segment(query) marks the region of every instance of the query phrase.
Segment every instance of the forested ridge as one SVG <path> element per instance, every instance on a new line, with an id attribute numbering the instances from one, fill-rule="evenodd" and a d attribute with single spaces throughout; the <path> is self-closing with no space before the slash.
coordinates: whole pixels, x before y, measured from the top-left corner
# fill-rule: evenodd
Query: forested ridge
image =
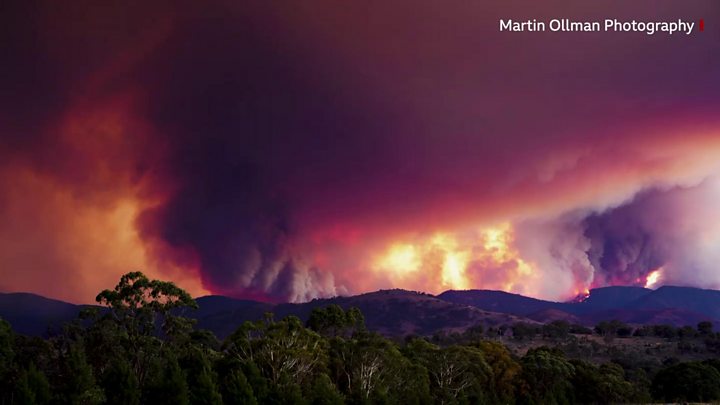
<path id="1" fill-rule="evenodd" d="M 198 306 L 191 296 L 173 283 L 149 279 L 139 272 L 125 274 L 114 289 L 102 291 L 96 299 L 106 310 L 89 307 L 59 333 L 43 338 L 15 334 L 9 323 L 0 320 L 0 403 L 5 404 L 344 404 L 516 404 L 629 403 L 720 400 L 720 360 L 715 359 L 720 340 L 708 321 L 691 328 L 675 328 L 663 325 L 635 328 L 617 321 L 602 322 L 593 330 L 559 321 L 545 325 L 521 324 L 490 330 L 474 326 L 461 333 L 424 337 L 415 335 L 393 340 L 366 329 L 362 312 L 356 308 L 343 309 L 334 305 L 314 309 L 305 323 L 293 316 L 277 319 L 270 313 L 256 322 L 245 322 L 222 342 L 209 331 L 197 329 L 194 321 L 185 315 Z M 576 336 L 592 336 L 607 343 L 617 339 L 643 343 L 645 358 L 631 355 Z M 666 346 L 689 355 L 684 358 L 653 356 Z M 510 335 L 514 345 L 496 337 Z M 642 340 L 649 336 L 658 341 L 651 345 Z M 545 345 L 531 344 L 539 335 Z M 603 357 L 594 355 L 603 350 Z"/>

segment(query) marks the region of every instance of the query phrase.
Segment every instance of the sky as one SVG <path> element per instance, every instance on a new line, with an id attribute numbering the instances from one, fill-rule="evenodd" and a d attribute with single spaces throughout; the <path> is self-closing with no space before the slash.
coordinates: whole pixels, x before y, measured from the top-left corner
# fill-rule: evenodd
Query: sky
<path id="1" fill-rule="evenodd" d="M 311 2 L 221 1 L 195 2 L 3 2 L 0 6 L 0 236 L 0 292 L 26 291 L 85 304 L 127 272 L 141 270 L 151 277 L 173 281 L 194 295 L 217 294 L 268 301 L 301 301 L 393 287 L 435 293 L 450 289 L 498 289 L 551 300 L 565 300 L 606 285 L 720 287 L 720 108 L 720 5 L 717 1 L 551 2 L 517 1 L 373 1 L 346 3 L 320 0 Z M 566 19 L 580 20 L 705 21 L 705 31 L 690 34 L 499 32 L 499 19 Z"/>

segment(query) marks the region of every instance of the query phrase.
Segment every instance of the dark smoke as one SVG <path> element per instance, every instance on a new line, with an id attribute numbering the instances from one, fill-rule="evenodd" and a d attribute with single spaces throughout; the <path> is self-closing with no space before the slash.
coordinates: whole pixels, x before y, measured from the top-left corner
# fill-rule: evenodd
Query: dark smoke
<path id="1" fill-rule="evenodd" d="M 718 57 L 706 51 L 715 38 L 711 32 L 692 41 L 647 42 L 643 37 L 518 37 L 496 32 L 497 17 L 510 11 L 501 4 L 442 7 L 401 2 L 343 5 L 332 2 L 279 4 L 268 2 L 96 2 L 79 0 L 66 5 L 55 2 L 2 2 L 0 31 L 6 63 L 0 63 L 0 173 L 13 180 L 26 171 L 65 191 L 70 190 L 80 203 L 95 197 L 103 213 L 124 198 L 159 201 L 131 227 L 140 229 L 151 256 L 170 260 L 193 275 L 196 268 L 210 292 L 275 300 L 300 300 L 341 293 L 343 285 L 367 274 L 365 285 L 347 287 L 354 291 L 379 287 L 364 266 L 377 247 L 404 233 L 452 229 L 466 223 L 487 221 L 586 209 L 616 202 L 615 190 L 637 190 L 659 179 L 689 176 L 682 167 L 699 176 L 693 153 L 711 150 L 712 135 L 695 136 L 692 150 L 671 154 L 677 135 L 625 131 L 625 125 L 664 116 L 683 124 L 684 112 L 716 108 Z M 552 238 L 525 238 L 524 244 L 552 273 L 544 282 L 555 296 L 574 287 L 573 278 L 589 280 L 597 267 L 596 283 L 634 283 L 654 265 L 683 262 L 683 268 L 708 269 L 707 263 L 691 262 L 658 224 L 667 220 L 645 213 L 643 197 L 634 202 L 587 219 L 551 224 Z M 338 229 L 336 240 L 364 239 L 360 248 L 348 241 L 341 262 L 313 257 L 313 235 Z M 96 144 L 103 126 L 93 121 L 67 136 L 68 120 L 98 115 L 100 123 L 117 112 L 124 131 Z M 644 50 L 633 57 L 615 51 L 629 42 Z M 27 257 L 39 256 L 44 246 L 30 238 Z M 588 183 L 607 177 L 596 193 L 587 193 Z M 50 261 L 45 272 L 74 266 Z M 528 60 L 557 60 L 527 69 Z M 585 8 L 563 8 L 572 15 L 585 15 Z M 717 5 L 695 5 L 699 16 Z M 5 273 L 22 273 L 3 260 Z M 643 96 L 663 101 L 649 105 Z M 0 260 L 16 255 L 12 248 Z M 667 54 L 681 55 L 667 63 Z M 684 63 L 702 58 L 703 64 Z M 11 195 L 9 185 L 0 196 Z"/>
<path id="2" fill-rule="evenodd" d="M 555 299 L 564 299 L 573 286 L 594 288 L 615 285 L 645 286 L 649 272 L 662 269 L 660 285 L 680 285 L 711 288 L 720 286 L 716 263 L 720 263 L 720 211 L 715 209 L 720 193 L 720 186 L 715 179 L 710 178 L 699 184 L 666 188 L 654 188 L 640 193 L 622 204 L 588 214 L 576 210 L 551 219 L 536 218 L 519 222 L 516 226 L 517 236 L 516 243 L 522 257 L 538 265 L 542 275 L 543 293 Z"/>
<path id="3" fill-rule="evenodd" d="M 585 235 L 590 241 L 588 257 L 595 270 L 593 286 L 616 285 L 644 285 L 647 274 L 662 267 L 664 271 L 664 283 L 699 285 L 717 284 L 715 278 L 708 276 L 715 273 L 714 266 L 708 266 L 708 257 L 707 241 L 717 235 L 716 225 L 717 214 L 710 207 L 716 204 L 717 193 L 715 181 L 709 180 L 696 186 L 663 190 L 653 190 L 642 193 L 626 204 L 599 214 L 591 215 L 584 220 Z"/>
<path id="4" fill-rule="evenodd" d="M 370 127 L 372 109 L 346 105 L 347 95 L 328 80 L 332 73 L 324 68 L 326 64 L 310 55 L 289 49 L 291 44 L 275 43 L 259 34 L 255 22 L 239 14 L 228 16 L 228 10 L 203 7 L 190 19 L 177 21 L 182 27 L 151 61 L 142 79 L 149 88 L 150 119 L 172 143 L 169 175 L 178 182 L 178 190 L 168 204 L 145 218 L 146 224 L 152 224 L 147 233 L 157 233 L 173 247 L 190 247 L 198 254 L 204 282 L 214 291 L 245 296 L 260 292 L 270 299 L 306 299 L 338 293 L 331 274 L 319 271 L 292 249 L 298 231 L 293 212 L 300 206 L 314 205 L 320 210 L 333 204 L 323 200 L 323 190 L 341 187 L 346 183 L 360 183 L 380 167 L 382 132 Z M 234 21 L 209 25 L 206 21 L 223 21 L 229 18 Z"/>
<path id="5" fill-rule="evenodd" d="M 596 270 L 593 282 L 594 286 L 615 285 L 644 285 L 646 274 L 666 264 L 669 255 L 663 241 L 662 224 L 663 219 L 661 214 L 653 218 L 648 218 L 647 205 L 652 204 L 652 195 L 648 194 L 639 197 L 628 204 L 601 214 L 593 215 L 585 219 L 585 236 L 592 242 L 587 253 L 590 262 Z"/>

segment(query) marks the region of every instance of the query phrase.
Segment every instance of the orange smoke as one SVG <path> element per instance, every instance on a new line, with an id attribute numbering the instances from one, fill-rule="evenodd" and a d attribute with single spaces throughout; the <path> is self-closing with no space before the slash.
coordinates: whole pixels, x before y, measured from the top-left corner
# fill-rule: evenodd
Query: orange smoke
<path id="1" fill-rule="evenodd" d="M 142 239 L 138 229 L 138 217 L 145 211 L 162 202 L 169 191 L 158 186 L 157 173 L 138 167 L 162 158 L 147 143 L 153 132 L 133 116 L 133 97 L 121 96 L 93 105 L 82 105 L 70 110 L 50 132 L 46 141 L 47 151 L 38 158 L 19 157 L 0 167 L 0 242 L 0 291 L 31 291 L 51 297 L 82 303 L 93 302 L 96 294 L 102 289 L 112 287 L 123 273 L 140 269 L 151 277 L 170 279 L 194 294 L 206 293 L 194 269 L 181 269 L 154 259 L 154 247 Z"/>
<path id="2" fill-rule="evenodd" d="M 525 261 L 519 254 L 514 245 L 514 230 L 508 222 L 497 226 L 483 228 L 465 235 L 458 235 L 440 232 L 418 241 L 409 242 L 405 241 L 392 243 L 383 254 L 376 257 L 371 265 L 376 274 L 386 276 L 392 285 L 435 293 L 450 289 L 493 289 L 533 295 L 540 275 L 535 264 Z"/>

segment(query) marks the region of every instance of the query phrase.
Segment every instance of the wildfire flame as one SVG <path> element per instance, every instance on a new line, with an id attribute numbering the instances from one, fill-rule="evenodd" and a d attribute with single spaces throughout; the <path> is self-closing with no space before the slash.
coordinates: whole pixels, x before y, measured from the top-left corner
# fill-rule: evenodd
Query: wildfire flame
<path id="1" fill-rule="evenodd" d="M 655 288 L 661 280 L 662 278 L 662 268 L 656 270 L 649 273 L 648 274 L 646 278 L 645 288 Z"/>
<path id="2" fill-rule="evenodd" d="M 535 265 L 522 259 L 514 245 L 514 232 L 509 222 L 497 226 L 480 229 L 467 235 L 459 235 L 439 232 L 418 241 L 409 242 L 405 241 L 391 244 L 382 255 L 377 257 L 370 266 L 377 272 L 384 274 L 392 284 L 432 292 L 438 292 L 449 289 L 487 288 L 522 293 L 535 293 L 532 289 L 538 276 Z"/>
<path id="3" fill-rule="evenodd" d="M 573 302 L 578 303 L 586 301 L 590 296 L 590 290 L 586 288 L 582 290 L 577 290 L 576 293 L 575 297 L 570 301 Z"/>
<path id="4" fill-rule="evenodd" d="M 419 255 L 415 246 L 408 244 L 396 244 L 390 247 L 387 253 L 380 261 L 379 266 L 384 269 L 391 269 L 399 275 L 404 275 L 415 272 L 419 269 L 421 264 Z"/>

